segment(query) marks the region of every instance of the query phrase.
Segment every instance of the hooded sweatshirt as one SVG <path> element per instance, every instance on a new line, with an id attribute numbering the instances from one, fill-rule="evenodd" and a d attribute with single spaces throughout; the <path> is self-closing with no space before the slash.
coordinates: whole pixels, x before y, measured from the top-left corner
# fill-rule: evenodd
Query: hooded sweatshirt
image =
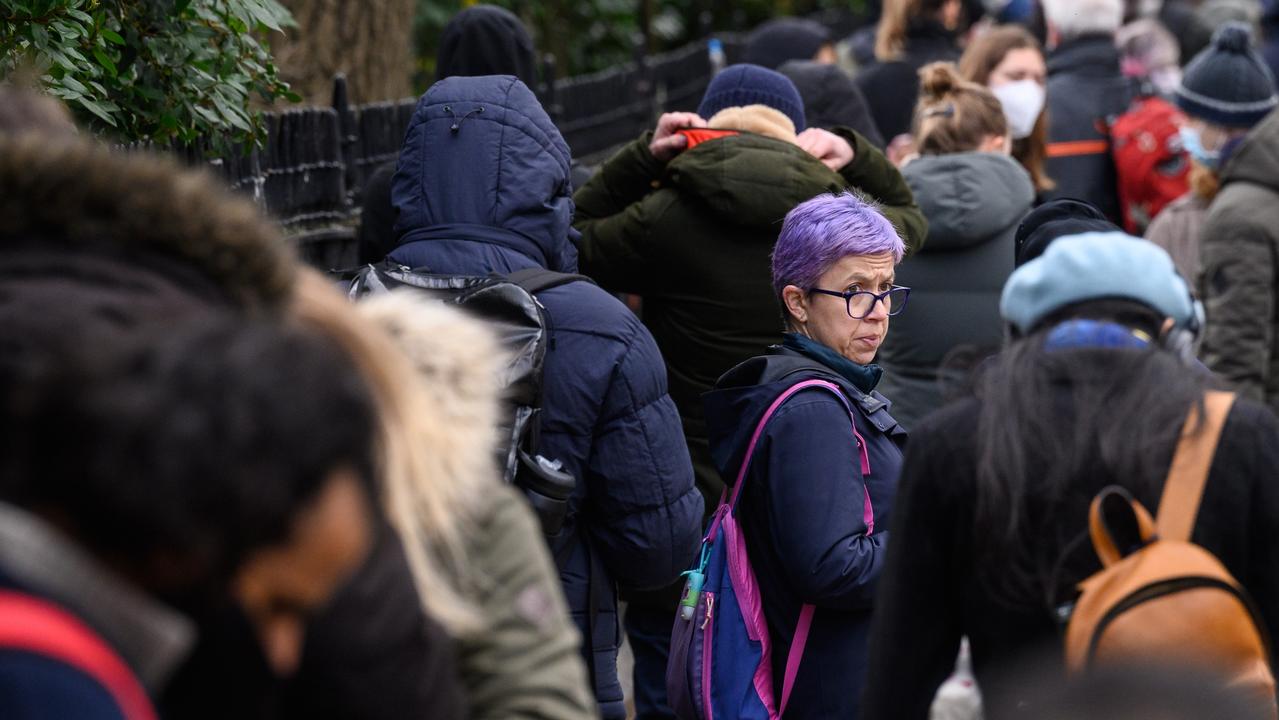
<path id="1" fill-rule="evenodd" d="M 1273 112 L 1246 136 L 1221 170 L 1221 189 L 1210 206 L 1201 236 L 1202 269 L 1197 280 L 1199 296 L 1204 302 L 1206 318 L 1201 357 L 1208 367 L 1226 378 L 1244 395 L 1279 409 L 1279 320 L 1275 312 L 1279 304 L 1279 190 L 1279 111 Z"/>
<path id="2" fill-rule="evenodd" d="M 906 309 L 894 319 L 878 358 L 886 373 L 880 391 L 893 402 L 893 415 L 909 430 L 923 417 L 941 406 L 948 390 L 957 390 L 977 361 L 998 349 L 1004 339 L 999 310 L 1000 291 L 1014 267 L 1014 234 L 1034 202 L 1034 189 L 1025 170 L 1012 158 L 996 153 L 972 152 L 920 157 L 903 168 L 903 174 L 930 223 L 926 248 L 897 267 L 896 283 L 912 288 Z"/>
<path id="3" fill-rule="evenodd" d="M 876 148 L 883 149 L 885 143 L 871 114 L 865 96 L 850 76 L 837 66 L 807 61 L 789 61 L 777 70 L 792 80 L 804 101 L 804 112 L 808 126 L 821 128 L 848 127 L 866 137 Z"/>
<path id="4" fill-rule="evenodd" d="M 531 87 L 537 80 L 535 53 L 531 36 L 519 18 L 506 9 L 490 5 L 477 5 L 461 11 L 451 19 L 441 34 L 436 66 L 437 79 L 459 76 L 514 75 Z"/>
<path id="5" fill-rule="evenodd" d="M 879 201 L 912 253 L 923 240 L 926 224 L 899 172 L 862 136 L 850 130 L 835 130 L 854 146 L 855 159 L 837 174 L 794 144 L 794 132 L 768 121 L 782 115 L 761 106 L 734 109 L 732 129 L 768 130 L 772 137 L 746 132 L 710 140 L 688 149 L 663 166 L 648 151 L 648 133 L 616 153 L 576 195 L 584 270 L 609 290 L 639 294 L 644 298 L 644 323 L 652 332 L 668 366 L 672 395 L 681 415 L 701 491 L 712 504 L 723 486 L 709 456 L 700 398 L 724 372 L 782 340 L 781 310 L 772 287 L 770 256 L 785 215 L 799 204 L 818 195 L 854 188 Z"/>
<path id="6" fill-rule="evenodd" d="M 691 562 L 700 538 L 702 502 L 695 488 L 676 409 L 667 393 L 666 373 L 652 336 L 628 309 L 608 293 L 587 282 L 574 282 L 537 293 L 549 317 L 550 337 L 544 370 L 540 454 L 557 461 L 578 480 L 564 531 L 555 548 L 568 605 L 587 646 L 584 651 L 604 718 L 626 717 L 616 667 L 619 642 L 616 588 L 654 588 L 673 582 Z M 476 276 L 538 267 L 575 274 L 577 261 L 567 145 L 530 90 L 513 76 L 455 77 L 436 83 L 421 99 L 408 128 L 392 187 L 400 245 L 388 256 L 401 264 L 444 274 Z"/>

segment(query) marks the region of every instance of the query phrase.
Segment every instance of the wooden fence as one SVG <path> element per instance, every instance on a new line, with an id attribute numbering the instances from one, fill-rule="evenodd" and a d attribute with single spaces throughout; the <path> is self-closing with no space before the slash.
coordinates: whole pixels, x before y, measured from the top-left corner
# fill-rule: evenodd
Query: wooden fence
<path id="1" fill-rule="evenodd" d="M 232 187 L 251 195 L 295 237 L 306 260 L 323 268 L 350 266 L 356 262 L 354 235 L 365 181 L 378 166 L 395 160 L 417 99 L 350 106 L 345 78 L 337 77 L 332 107 L 313 107 L 266 114 L 268 133 L 264 147 L 216 155 L 207 143 L 173 149 L 191 164 L 206 164 Z M 659 55 L 637 55 L 635 61 L 594 74 L 559 79 L 539 87 L 540 98 L 566 139 L 575 158 L 591 164 L 650 127 L 662 112 L 694 110 L 714 73 L 705 41 Z M 743 38 L 736 35 L 719 35 L 729 63 L 741 53 Z"/>

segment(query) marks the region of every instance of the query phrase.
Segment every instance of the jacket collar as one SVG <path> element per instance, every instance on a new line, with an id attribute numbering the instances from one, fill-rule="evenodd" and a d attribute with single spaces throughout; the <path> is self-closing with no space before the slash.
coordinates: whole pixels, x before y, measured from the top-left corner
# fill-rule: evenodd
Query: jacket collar
<path id="1" fill-rule="evenodd" d="M 150 598 L 103 567 L 54 528 L 35 516 L 15 506 L 0 501 L 0 568 L 21 587 L 62 605 L 93 627 L 127 662 L 148 690 L 157 692 L 191 649 L 196 639 L 195 626 L 189 619 Z"/>
<path id="2" fill-rule="evenodd" d="M 859 365 L 840 355 L 828 347 L 812 339 L 797 333 L 786 333 L 783 337 L 783 347 L 799 353 L 822 364 L 836 372 L 854 385 L 864 395 L 872 394 L 884 371 L 877 365 Z"/>

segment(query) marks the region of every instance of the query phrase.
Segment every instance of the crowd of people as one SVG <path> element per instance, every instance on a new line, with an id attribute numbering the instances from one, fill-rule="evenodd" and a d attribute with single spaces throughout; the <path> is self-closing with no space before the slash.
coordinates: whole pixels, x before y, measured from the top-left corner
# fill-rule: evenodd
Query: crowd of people
<path id="1" fill-rule="evenodd" d="M 580 164 L 536 95 L 535 43 L 516 15 L 486 4 L 462 10 L 443 33 L 436 82 L 419 100 L 397 159 L 371 175 L 358 232 L 361 270 L 327 275 L 304 266 L 279 228 L 250 201 L 161 156 L 115 150 L 79 134 L 58 102 L 27 89 L 0 86 L 0 717 L 24 720 L 363 718 L 669 719 L 758 718 L 1274 718 L 1279 596 L 1279 2 L 1192 0 L 882 0 L 879 21 L 842 40 L 811 19 L 776 18 L 751 33 L 741 61 L 716 72 L 696 109 L 668 114 L 596 168 Z M 1154 568 L 1163 575 L 1096 612 L 1097 596 Z M 635 658 L 631 678 L 618 674 L 623 643 Z"/>

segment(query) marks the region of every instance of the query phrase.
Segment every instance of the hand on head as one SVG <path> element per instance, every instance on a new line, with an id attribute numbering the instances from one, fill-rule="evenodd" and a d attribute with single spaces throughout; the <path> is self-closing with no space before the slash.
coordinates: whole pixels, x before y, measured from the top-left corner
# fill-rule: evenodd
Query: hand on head
<path id="1" fill-rule="evenodd" d="M 696 113 L 665 113 L 660 117 L 649 146 L 650 153 L 660 162 L 667 162 L 684 150 L 687 145 L 687 139 L 682 135 L 676 134 L 678 130 L 691 127 L 696 128 L 707 128 L 707 122 Z"/>
<path id="2" fill-rule="evenodd" d="M 799 147 L 815 157 L 833 170 L 839 171 L 849 164 L 854 158 L 854 151 L 850 143 L 842 137 L 826 130 L 818 128 L 808 128 L 798 135 L 796 142 Z"/>

